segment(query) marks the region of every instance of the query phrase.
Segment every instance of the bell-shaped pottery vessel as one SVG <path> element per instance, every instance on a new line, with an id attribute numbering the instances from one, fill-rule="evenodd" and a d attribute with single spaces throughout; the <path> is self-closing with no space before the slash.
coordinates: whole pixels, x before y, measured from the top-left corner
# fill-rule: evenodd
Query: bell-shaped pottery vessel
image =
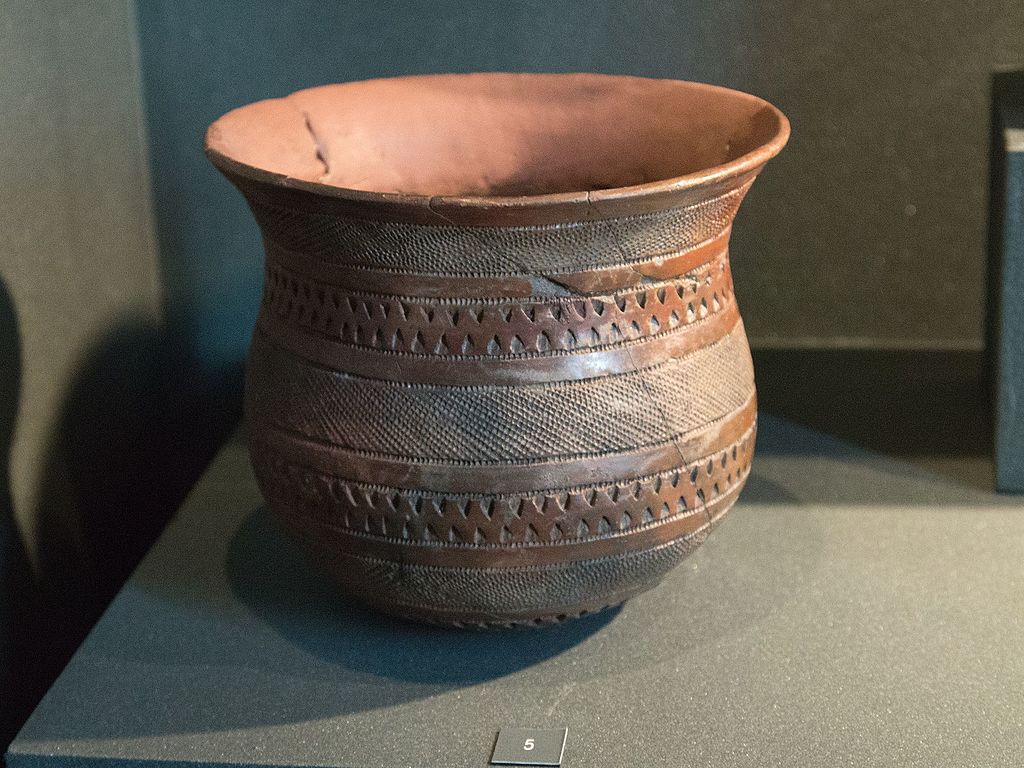
<path id="1" fill-rule="evenodd" d="M 324 86 L 245 106 L 217 119 L 205 137 L 208 157 L 246 197 L 264 238 L 266 283 L 247 366 L 246 415 L 254 471 L 269 507 L 349 595 L 402 617 L 458 626 L 542 625 L 614 605 L 652 586 L 701 543 L 734 503 L 750 471 L 756 423 L 755 388 L 750 353 L 734 295 L 728 250 L 731 222 L 757 174 L 788 140 L 788 121 L 775 107 L 752 95 L 697 83 L 597 75 L 474 74 L 398 78 Z"/>

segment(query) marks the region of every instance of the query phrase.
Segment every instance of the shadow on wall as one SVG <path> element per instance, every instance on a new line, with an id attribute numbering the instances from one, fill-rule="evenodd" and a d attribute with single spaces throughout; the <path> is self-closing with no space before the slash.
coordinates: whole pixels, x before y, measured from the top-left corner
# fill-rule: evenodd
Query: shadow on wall
<path id="1" fill-rule="evenodd" d="M 65 657 L 72 652 L 165 525 L 240 416 L 241 362 L 228 363 L 216 371 L 196 365 L 181 343 L 182 333 L 139 318 L 126 318 L 110 329 L 95 346 L 72 382 L 45 463 L 38 516 L 41 576 L 51 603 L 60 607 L 73 635 L 64 646 Z"/>
<path id="2" fill-rule="evenodd" d="M 10 484 L 10 458 L 21 387 L 21 345 L 16 313 L 10 293 L 4 280 L 0 276 L 0 745 L 5 745 L 13 736 L 26 709 L 31 706 L 38 694 L 38 686 L 33 689 L 23 677 L 25 651 L 32 646 L 32 627 L 36 625 L 31 619 L 39 603 L 26 554 L 15 523 Z"/>
<path id="3" fill-rule="evenodd" d="M 9 293 L 0 292 L 0 445 L 3 461 L 2 513 L 0 533 L 2 580 L 0 595 L 0 749 L 8 743 L 172 515 L 240 416 L 241 361 L 234 361 L 215 371 L 198 367 L 180 344 L 181 333 L 136 317 L 125 317 L 100 338 L 73 378 L 43 464 L 37 516 L 38 573 L 32 573 L 14 523 L 7 468 L 19 390 L 19 343 L 16 319 Z"/>

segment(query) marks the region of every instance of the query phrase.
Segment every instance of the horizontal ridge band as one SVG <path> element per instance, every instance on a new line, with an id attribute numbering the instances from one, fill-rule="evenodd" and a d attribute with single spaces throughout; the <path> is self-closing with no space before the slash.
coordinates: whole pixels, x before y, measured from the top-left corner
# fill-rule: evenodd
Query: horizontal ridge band
<path id="1" fill-rule="evenodd" d="M 539 384 L 562 381 L 594 379 L 646 368 L 690 354 L 725 336 L 736 326 L 739 315 L 734 303 L 730 303 L 719 311 L 680 329 L 591 351 L 585 349 L 574 353 L 539 355 L 508 360 L 498 357 L 450 358 L 385 352 L 341 344 L 318 335 L 288 332 L 273 323 L 260 322 L 257 329 L 271 345 L 326 368 L 361 377 L 407 383 L 454 386 Z"/>
<path id="2" fill-rule="evenodd" d="M 498 568 L 555 563 L 581 559 L 591 559 L 633 551 L 641 551 L 696 532 L 707 526 L 734 503 L 745 482 L 748 470 L 744 470 L 728 488 L 695 509 L 687 510 L 636 528 L 605 535 L 555 542 L 494 546 L 479 546 L 436 543 L 420 543 L 359 533 L 320 519 L 300 519 L 283 498 L 268 497 L 272 507 L 282 511 L 287 509 L 291 525 L 328 529 L 347 553 L 369 555 L 411 564 L 457 567 Z"/>
<path id="3" fill-rule="evenodd" d="M 295 272 L 325 285 L 355 292 L 370 292 L 394 296 L 433 298 L 442 300 L 573 297 L 601 294 L 638 286 L 647 281 L 670 279 L 684 274 L 726 254 L 732 228 L 729 224 L 706 239 L 697 242 L 679 245 L 667 252 L 633 263 L 579 269 L 571 272 L 537 271 L 531 274 L 498 275 L 462 274 L 455 275 L 385 269 L 376 264 L 356 265 L 330 262 L 304 252 L 292 249 L 264 238 L 265 253 L 269 263 L 284 265 Z"/>
<path id="4" fill-rule="evenodd" d="M 552 299 L 527 303 L 516 301 L 458 304 L 375 295 L 345 293 L 305 279 L 281 267 L 268 264 L 266 288 L 257 327 L 272 344 L 325 367 L 367 377 L 410 382 L 449 384 L 477 383 L 512 384 L 595 377 L 643 367 L 692 351 L 725 335 L 738 319 L 727 258 L 722 257 L 683 277 L 597 298 Z"/>
<path id="5" fill-rule="evenodd" d="M 607 483 L 671 470 L 740 440 L 756 420 L 756 399 L 752 394 L 741 407 L 678 438 L 644 448 L 596 456 L 566 457 L 535 461 L 461 464 L 415 460 L 409 457 L 373 455 L 314 440 L 271 426 L 260 420 L 249 421 L 250 442 L 254 457 L 271 457 L 385 491 L 397 489 L 432 491 L 443 488 L 449 494 L 510 494 L 551 490 L 567 490 L 597 483 Z"/>
<path id="6" fill-rule="evenodd" d="M 635 547 L 642 549 L 692 533 L 715 518 L 717 509 L 730 505 L 749 472 L 754 450 L 754 424 L 735 441 L 718 445 L 713 453 L 660 473 L 570 489 L 505 496 L 483 495 L 467 498 L 436 492 L 418 492 L 396 488 L 368 488 L 266 456 L 257 458 L 257 474 L 270 504 L 301 525 L 324 526 L 347 541 L 346 550 L 367 550 L 401 556 L 402 561 L 442 561 L 472 565 L 490 564 L 510 556 L 534 558 L 538 550 L 557 549 L 557 558 L 618 552 Z"/>
<path id="7" fill-rule="evenodd" d="M 672 441 L 742 406 L 754 392 L 753 368 L 740 320 L 729 334 L 693 352 L 649 366 L 605 377 L 508 386 L 416 384 L 353 376 L 317 366 L 269 344 L 261 334 L 255 334 L 249 359 L 246 410 L 251 419 L 323 442 L 366 453 L 456 464 L 519 461 L 576 455 L 600 456 Z"/>
<path id="8" fill-rule="evenodd" d="M 427 226 L 389 221 L 378 221 L 310 211 L 299 211 L 278 201 L 249 196 L 249 202 L 269 250 L 277 247 L 312 257 L 324 264 L 372 268 L 395 273 L 457 277 L 489 276 L 497 278 L 568 274 L 658 261 L 717 236 L 729 227 L 751 182 L 682 206 L 619 217 L 545 225 L 471 227 L 444 223 Z"/>

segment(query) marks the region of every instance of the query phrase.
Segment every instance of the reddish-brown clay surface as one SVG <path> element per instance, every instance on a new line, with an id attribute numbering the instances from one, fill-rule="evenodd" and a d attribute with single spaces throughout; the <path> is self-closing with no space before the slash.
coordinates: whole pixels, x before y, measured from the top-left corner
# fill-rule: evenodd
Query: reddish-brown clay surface
<path id="1" fill-rule="evenodd" d="M 543 624 L 613 605 L 651 586 L 701 542 L 733 503 L 750 470 L 756 412 L 752 366 L 733 292 L 727 247 L 731 222 L 754 177 L 788 138 L 788 123 L 778 110 L 754 96 L 694 83 L 592 75 L 481 74 L 400 78 L 319 87 L 235 110 L 214 123 L 207 134 L 207 155 L 247 197 L 265 238 L 265 294 L 247 365 L 246 413 L 256 474 L 269 505 L 349 594 L 388 612 L 438 623 L 483 626 Z"/>

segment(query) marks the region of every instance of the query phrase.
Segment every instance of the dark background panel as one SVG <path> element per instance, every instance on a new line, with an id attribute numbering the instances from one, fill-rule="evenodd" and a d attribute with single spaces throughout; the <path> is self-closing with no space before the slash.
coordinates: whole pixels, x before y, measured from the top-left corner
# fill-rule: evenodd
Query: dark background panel
<path id="1" fill-rule="evenodd" d="M 1024 70 L 997 73 L 993 80 L 992 133 L 992 163 L 990 201 L 988 307 L 986 329 L 986 347 L 994 414 L 995 438 L 995 475 L 997 489 L 1006 492 L 1024 492 L 1024 346 L 1020 343 L 1024 335 L 1024 157 Z"/>
<path id="2" fill-rule="evenodd" d="M 0 686 L 0 733 L 2 746 L 178 503 L 214 448 L 238 418 L 241 364 L 259 297 L 261 256 L 258 233 L 240 196 L 212 169 L 200 151 L 205 126 L 229 108 L 321 83 L 408 73 L 486 70 L 591 71 L 701 80 L 749 90 L 778 104 L 794 122 L 792 143 L 759 180 L 737 220 L 733 251 L 738 294 L 754 344 L 762 408 L 886 452 L 902 453 L 971 484 L 989 486 L 991 429 L 983 380 L 982 335 L 990 100 L 992 71 L 1024 64 L 1024 2 L 783 1 L 366 2 L 147 0 L 3 0 L 0 11 L 0 353 Z"/>

